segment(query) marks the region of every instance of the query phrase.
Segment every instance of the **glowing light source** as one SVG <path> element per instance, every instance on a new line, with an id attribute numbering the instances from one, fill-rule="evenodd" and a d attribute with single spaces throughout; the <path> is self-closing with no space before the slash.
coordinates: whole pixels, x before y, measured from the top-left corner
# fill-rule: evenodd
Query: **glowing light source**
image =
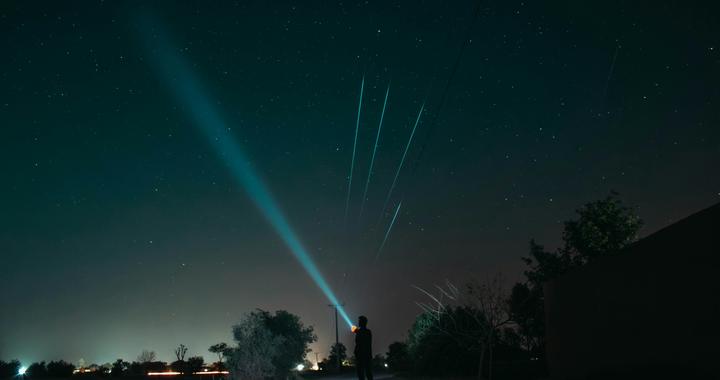
<path id="1" fill-rule="evenodd" d="M 21 366 L 18 370 L 18 375 L 20 376 L 24 376 L 27 370 L 27 367 L 23 366 Z"/>
<path id="2" fill-rule="evenodd" d="M 357 332 L 359 328 L 357 326 L 353 325 L 352 327 L 351 325 L 351 330 L 353 333 Z"/>
<path id="3" fill-rule="evenodd" d="M 305 367 L 304 364 L 298 364 L 295 369 L 298 371 L 303 371 Z"/>
<path id="4" fill-rule="evenodd" d="M 264 217 L 284 242 L 295 258 L 332 304 L 340 305 L 339 301 L 289 223 L 270 191 L 255 171 L 240 145 L 231 134 L 228 126 L 222 118 L 213 101 L 204 93 L 203 88 L 188 64 L 177 52 L 166 39 L 162 38 L 158 30 L 150 25 L 145 25 L 157 35 L 156 44 L 148 47 L 152 53 L 152 61 L 178 101 L 233 174 L 234 178 L 243 188 Z M 353 325 L 343 307 L 338 305 L 338 311 L 349 327 Z M 155 39 L 148 32 L 143 39 L 149 41 Z"/>

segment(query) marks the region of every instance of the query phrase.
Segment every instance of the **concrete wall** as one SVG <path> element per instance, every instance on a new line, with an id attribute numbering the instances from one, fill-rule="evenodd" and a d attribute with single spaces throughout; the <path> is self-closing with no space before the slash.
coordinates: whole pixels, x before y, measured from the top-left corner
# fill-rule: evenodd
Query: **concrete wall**
<path id="1" fill-rule="evenodd" d="M 682 367 L 715 374 L 720 376 L 720 346 L 720 203 L 691 216 L 641 240 L 617 255 L 609 256 L 572 271 L 545 285 L 545 303 L 547 330 L 547 357 L 552 379 L 581 379 L 592 375 L 636 369 Z"/>

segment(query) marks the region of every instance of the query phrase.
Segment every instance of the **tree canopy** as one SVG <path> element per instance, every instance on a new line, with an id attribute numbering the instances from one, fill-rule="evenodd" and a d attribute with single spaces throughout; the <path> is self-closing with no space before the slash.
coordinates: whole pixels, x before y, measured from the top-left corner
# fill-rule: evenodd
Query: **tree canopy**
<path id="1" fill-rule="evenodd" d="M 229 368 L 234 379 L 258 379 L 270 377 L 283 378 L 299 363 L 303 363 L 309 344 L 316 340 L 312 327 L 307 327 L 302 324 L 299 317 L 286 311 L 277 311 L 273 314 L 263 310 L 258 310 L 244 315 L 239 324 L 235 325 L 233 329 L 233 335 L 237 346 L 228 348 L 225 352 Z"/>

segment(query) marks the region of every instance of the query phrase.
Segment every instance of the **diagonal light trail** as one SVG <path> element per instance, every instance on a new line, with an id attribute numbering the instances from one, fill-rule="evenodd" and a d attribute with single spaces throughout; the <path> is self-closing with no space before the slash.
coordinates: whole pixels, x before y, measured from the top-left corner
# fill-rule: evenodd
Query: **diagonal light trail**
<path id="1" fill-rule="evenodd" d="M 379 257 L 387 241 L 391 231 L 393 227 L 400 209 L 402 204 L 402 201 L 400 201 L 396 209 L 392 219 L 387 230 L 383 240 L 376 254 L 375 260 L 377 260 Z"/>
<path id="2" fill-rule="evenodd" d="M 256 172 L 241 146 L 232 135 L 215 104 L 206 93 L 190 65 L 165 39 L 152 36 L 148 32 L 140 36 L 146 41 L 157 40 L 153 45 L 147 41 L 152 63 L 184 111 L 185 111 L 208 142 L 227 166 L 236 182 L 242 187 L 265 219 L 280 237 L 294 257 L 330 302 L 336 305 L 340 305 L 340 302 L 285 216 L 270 190 Z M 351 320 L 343 307 L 338 306 L 339 313 L 348 326 L 352 326 Z M 157 29 L 148 22 L 147 29 L 157 33 Z"/>
<path id="3" fill-rule="evenodd" d="M 363 212 L 369 186 L 373 170 L 375 157 L 382 128 L 390 88 L 390 84 L 388 84 L 384 100 L 379 126 L 377 132 L 374 146 L 372 154 L 366 182 L 361 203 L 360 212 L 360 218 Z"/>
<path id="4" fill-rule="evenodd" d="M 347 193 L 345 209 L 345 220 L 347 221 L 350 199 L 351 190 L 353 174 L 355 161 L 360 118 L 361 115 L 362 101 L 364 89 L 364 75 L 361 82 L 360 96 L 359 99 L 354 139 L 352 155 L 350 171 L 348 182 L 348 186 Z"/>
<path id="5" fill-rule="evenodd" d="M 410 147 L 422 114 L 423 113 L 425 104 L 423 103 L 417 117 L 410 136 L 399 165 L 388 193 L 383 205 L 381 212 L 381 219 L 384 212 L 391 197 L 393 191 L 397 183 L 398 178 L 401 171 L 403 167 L 405 159 Z"/>

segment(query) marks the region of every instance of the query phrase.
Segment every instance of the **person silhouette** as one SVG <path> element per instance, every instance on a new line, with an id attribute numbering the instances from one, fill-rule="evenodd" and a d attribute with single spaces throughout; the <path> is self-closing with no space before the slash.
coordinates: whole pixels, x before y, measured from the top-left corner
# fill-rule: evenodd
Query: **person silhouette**
<path id="1" fill-rule="evenodd" d="M 359 328 L 355 330 L 355 344 L 354 353 L 356 361 L 356 366 L 358 378 L 360 380 L 373 380 L 372 367 L 372 336 L 371 331 L 367 327 L 368 318 L 364 316 L 360 316 L 358 319 Z"/>

